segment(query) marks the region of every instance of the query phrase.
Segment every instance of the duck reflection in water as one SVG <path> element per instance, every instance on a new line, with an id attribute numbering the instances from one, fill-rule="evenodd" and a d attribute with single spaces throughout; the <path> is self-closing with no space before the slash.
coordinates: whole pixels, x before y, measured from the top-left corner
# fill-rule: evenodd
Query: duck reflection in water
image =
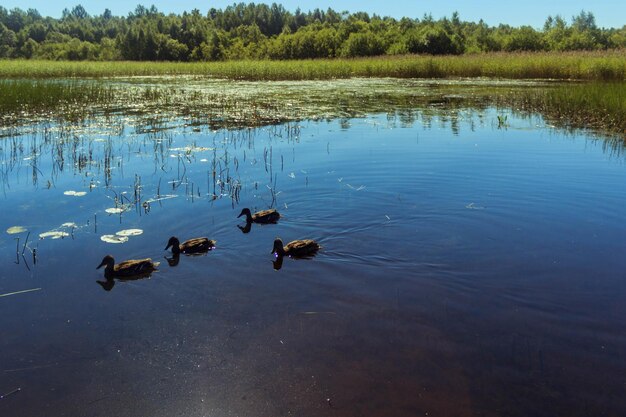
<path id="1" fill-rule="evenodd" d="M 180 254 L 176 253 L 177 254 L 174 254 L 170 257 L 164 256 L 167 262 L 170 267 L 174 267 L 178 265 L 180 260 Z"/>
<path id="2" fill-rule="evenodd" d="M 275 259 L 273 262 L 273 268 L 279 271 L 282 267 L 284 257 L 287 256 L 291 258 L 302 259 L 309 259 L 316 255 L 321 247 L 316 241 L 309 239 L 292 241 L 285 245 L 279 237 L 274 242 L 273 248 L 271 253 L 275 255 Z"/>
<path id="3" fill-rule="evenodd" d="M 119 278 L 121 277 L 105 277 L 105 280 L 97 280 L 96 282 L 106 291 L 111 291 L 117 281 L 124 282 L 139 280 L 152 277 L 152 272 L 146 272 L 146 273 L 138 275 L 131 277 Z"/>
<path id="4" fill-rule="evenodd" d="M 245 226 L 237 225 L 237 226 L 242 232 L 242 233 L 246 234 L 250 232 L 252 224 L 252 222 L 246 222 L 246 224 Z"/>
<path id="5" fill-rule="evenodd" d="M 98 269 L 105 265 L 104 273 L 106 281 L 95 281 L 107 291 L 111 290 L 115 284 L 115 280 L 124 281 L 137 280 L 147 278 L 151 276 L 152 272 L 156 271 L 159 264 L 159 262 L 154 262 L 149 258 L 137 260 L 129 260 L 116 264 L 113 257 L 110 255 L 106 255 L 96 269 Z"/>

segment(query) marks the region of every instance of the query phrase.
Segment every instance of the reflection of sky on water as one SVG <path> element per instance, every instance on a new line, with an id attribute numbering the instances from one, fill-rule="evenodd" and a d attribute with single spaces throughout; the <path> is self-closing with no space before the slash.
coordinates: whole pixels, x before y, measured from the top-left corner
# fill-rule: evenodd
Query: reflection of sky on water
<path id="1" fill-rule="evenodd" d="M 520 119 L 507 112 L 507 127 L 499 126 L 496 110 L 428 110 L 228 131 L 180 125 L 155 132 L 138 132 L 129 124 L 55 130 L 2 139 L 3 194 L 0 198 L 0 294 L 38 288 L 42 289 L 0 298 L 3 331 L 0 393 L 23 388 L 0 403 L 9 415 L 285 415 L 325 415 L 331 410 L 342 415 L 497 414 L 506 409 L 509 415 L 602 414 L 607 408 L 619 415 L 626 411 L 622 388 L 626 288 L 619 272 L 624 270 L 624 233 L 625 173 L 622 157 L 605 151 L 599 141 L 546 128 L 539 119 Z M 105 293 L 96 267 L 107 252 L 118 260 L 149 257 L 162 262 L 159 271 L 144 279 L 116 283 Z M 324 248 L 313 260 L 286 260 L 278 271 L 269 252 L 277 235 L 285 241 L 314 237 Z M 183 239 L 204 236 L 217 240 L 217 248 L 204 256 L 184 257 L 171 268 L 162 249 L 171 235 Z M 283 218 L 275 225 L 254 225 L 246 234 L 237 229 L 241 207 L 262 208 L 278 207 Z M 37 263 L 15 256 L 16 237 L 20 236 L 19 253 L 29 231 L 29 248 L 37 248 Z M 144 231 L 119 244 L 104 243 L 100 237 L 131 229 Z M 37 239 L 40 232 L 67 231 L 63 239 Z M 10 235 L 4 231 L 19 224 L 28 231 Z"/>

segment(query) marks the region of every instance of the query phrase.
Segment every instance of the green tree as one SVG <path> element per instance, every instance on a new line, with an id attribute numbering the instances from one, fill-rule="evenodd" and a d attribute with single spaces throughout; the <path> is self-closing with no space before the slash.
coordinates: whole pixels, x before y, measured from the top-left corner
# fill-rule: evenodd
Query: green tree
<path id="1" fill-rule="evenodd" d="M 523 26 L 517 30 L 512 32 L 504 41 L 504 49 L 507 51 L 539 51 L 544 49 L 543 40 L 541 34 L 537 32 L 530 26 Z"/>
<path id="2" fill-rule="evenodd" d="M 342 48 L 341 55 L 345 57 L 369 56 L 382 55 L 385 51 L 385 49 L 381 39 L 376 35 L 369 32 L 363 33 L 351 33 Z"/>

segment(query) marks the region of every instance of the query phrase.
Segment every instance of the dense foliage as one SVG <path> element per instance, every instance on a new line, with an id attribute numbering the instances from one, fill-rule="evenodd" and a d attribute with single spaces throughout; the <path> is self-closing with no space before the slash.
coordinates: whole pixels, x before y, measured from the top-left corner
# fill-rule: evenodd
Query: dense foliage
<path id="1" fill-rule="evenodd" d="M 61 19 L 41 16 L 36 10 L 7 9 L 0 6 L 0 58 L 29 58 L 64 60 L 140 60 L 163 61 L 212 61 L 242 59 L 304 59 L 409 54 L 430 54 L 434 55 L 505 51 L 547 51 L 602 50 L 626 47 L 626 27 L 605 29 L 597 27 L 593 14 L 583 11 L 568 24 L 562 17 L 548 17 L 542 30 L 537 30 L 529 26 L 513 27 L 506 25 L 491 27 L 482 22 L 462 22 L 457 14 L 436 21 L 428 14 L 421 19 L 379 17 L 362 12 L 352 13 L 316 9 L 303 14 L 299 9 L 292 13 L 277 4 L 238 3 L 221 10 L 211 8 L 205 16 L 198 9 L 178 15 L 159 12 L 154 6 L 147 8 L 140 5 L 126 17 L 116 17 L 107 9 L 100 15 L 91 16 L 81 5 L 63 11 Z"/>

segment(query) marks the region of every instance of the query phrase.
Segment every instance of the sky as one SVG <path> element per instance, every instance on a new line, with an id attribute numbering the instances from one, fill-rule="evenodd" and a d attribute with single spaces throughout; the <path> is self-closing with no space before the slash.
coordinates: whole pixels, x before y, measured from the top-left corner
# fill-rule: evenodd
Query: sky
<path id="1" fill-rule="evenodd" d="M 594 13 L 596 24 L 601 27 L 623 27 L 626 23 L 626 0 L 529 0 L 509 2 L 498 0 L 459 1 L 451 0 L 394 1 L 352 0 L 319 0 L 313 1 L 291 0 L 276 1 L 268 0 L 258 0 L 254 3 L 280 3 L 288 10 L 293 12 L 298 7 L 303 11 L 319 8 L 325 10 L 329 7 L 338 12 L 346 10 L 350 12 L 365 11 L 371 14 L 375 13 L 382 16 L 420 18 L 426 13 L 430 13 L 436 19 L 451 16 L 454 11 L 459 11 L 461 20 L 478 22 L 481 18 L 489 25 L 496 26 L 501 23 L 515 26 L 528 25 L 540 29 L 548 16 L 561 15 L 569 24 L 573 15 L 577 15 L 583 10 Z M 212 7 L 222 9 L 236 2 L 250 3 L 250 0 L 178 0 L 174 1 L 160 0 L 109 0 L 105 2 L 93 0 L 64 0 L 60 1 L 40 0 L 2 0 L 0 4 L 9 10 L 16 7 L 26 10 L 30 8 L 36 9 L 44 16 L 60 17 L 64 8 L 70 9 L 80 3 L 90 15 L 99 15 L 108 7 L 114 15 L 125 16 L 139 4 L 149 7 L 153 4 L 163 13 L 180 13 L 197 8 L 203 15 Z"/>

